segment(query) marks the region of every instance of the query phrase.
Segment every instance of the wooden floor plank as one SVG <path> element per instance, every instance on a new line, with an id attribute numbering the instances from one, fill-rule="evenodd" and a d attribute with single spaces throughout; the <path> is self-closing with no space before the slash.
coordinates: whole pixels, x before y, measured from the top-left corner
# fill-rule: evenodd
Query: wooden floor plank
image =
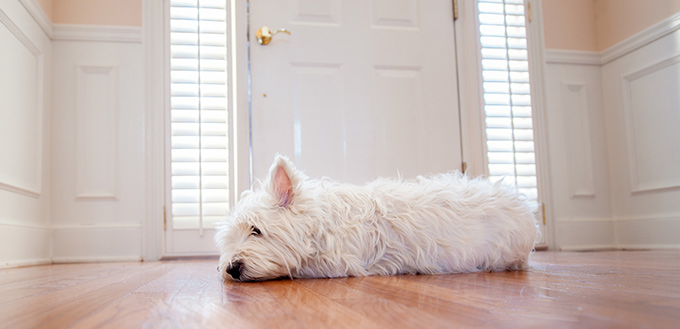
<path id="1" fill-rule="evenodd" d="M 112 275 L 99 277 L 95 280 L 88 280 L 45 294 L 34 295 L 5 304 L 0 310 L 0 319 L 9 319 L 6 323 L 9 327 L 15 328 L 22 327 L 24 323 L 28 323 L 30 327 L 48 326 L 54 328 L 63 327 L 79 321 L 84 317 L 97 310 L 112 300 L 128 294 L 154 276 L 161 274 L 160 264 L 149 263 L 142 265 L 128 267 Z M 116 265 L 111 265 L 111 272 L 116 270 Z"/>
<path id="2" fill-rule="evenodd" d="M 66 264 L 0 270 L 0 328 L 201 328 L 218 327 L 241 328 L 466 328 L 470 327 L 493 328 L 557 327 L 572 328 L 671 328 L 680 323 L 680 250 L 661 251 L 620 251 L 577 253 L 567 252 L 538 252 L 532 256 L 530 270 L 513 272 L 294 280 L 285 280 L 251 283 L 222 282 L 215 271 L 216 260 L 190 260 L 141 263 Z"/>

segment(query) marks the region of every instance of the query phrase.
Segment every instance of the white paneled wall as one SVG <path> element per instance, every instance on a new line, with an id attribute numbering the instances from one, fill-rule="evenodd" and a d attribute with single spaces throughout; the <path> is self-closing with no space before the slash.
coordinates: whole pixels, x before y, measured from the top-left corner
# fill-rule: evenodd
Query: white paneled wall
<path id="1" fill-rule="evenodd" d="M 680 247 L 680 41 L 680 13 L 674 17 L 676 22 L 674 31 L 642 47 L 604 65 L 602 69 L 603 87 L 603 102 L 607 125 L 610 163 L 617 164 L 611 167 L 612 215 L 617 221 L 616 230 L 619 246 L 632 248 L 647 247 Z"/>
<path id="2" fill-rule="evenodd" d="M 642 248 L 680 248 L 680 116 L 680 13 L 644 31 L 601 53 L 547 50 L 546 80 L 551 164 L 553 176 L 553 188 L 556 246 L 562 249 Z"/>
<path id="3" fill-rule="evenodd" d="M 145 216 L 144 95 L 144 57 L 140 28 L 64 25 L 52 24 L 34 0 L 4 0 L 0 4 L 0 268 L 54 262 L 118 260 L 139 260 L 143 256 L 142 225 Z"/>
<path id="4" fill-rule="evenodd" d="M 50 203 L 50 149 L 49 140 L 51 65 L 51 54 L 50 39 L 21 3 L 17 0 L 0 1 L 0 267 L 6 267 L 45 263 L 50 261 L 51 236 L 49 207 Z"/>
<path id="5" fill-rule="evenodd" d="M 56 25 L 53 46 L 53 76 L 52 169 L 54 174 L 52 187 L 53 261 L 58 262 L 93 260 L 121 260 L 140 259 L 142 254 L 142 225 L 145 214 L 144 201 L 144 100 L 143 49 L 141 41 L 141 30 L 137 29 L 138 39 L 131 38 L 132 33 L 129 28 L 99 28 L 91 26 L 62 26 Z M 122 37 L 115 38 L 117 31 Z"/>
<path id="6" fill-rule="evenodd" d="M 599 65 L 551 62 L 554 58 L 548 58 L 548 64 L 546 68 L 546 91 L 550 164 L 553 176 L 553 214 L 555 222 L 555 244 L 564 249 L 599 248 L 613 247 L 615 240 L 613 233 L 614 229 L 610 211 L 609 169 L 604 118 L 602 107 L 601 69 Z M 599 56 L 595 55 L 596 63 Z"/>

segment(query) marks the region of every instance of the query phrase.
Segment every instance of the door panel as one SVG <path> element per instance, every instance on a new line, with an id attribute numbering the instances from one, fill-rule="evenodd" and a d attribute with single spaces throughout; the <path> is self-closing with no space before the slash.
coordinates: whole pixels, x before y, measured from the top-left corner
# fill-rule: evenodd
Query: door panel
<path id="1" fill-rule="evenodd" d="M 276 0 L 277 1 L 250 1 L 250 35 L 254 36 L 257 29 L 265 25 L 273 29 L 287 28 L 293 35 L 276 34 L 270 44 L 263 47 L 251 39 L 253 163 L 255 178 L 264 178 L 275 153 L 286 154 L 311 177 L 328 176 L 342 181 L 362 183 L 380 176 L 391 177 L 400 174 L 405 177 L 460 169 L 461 160 L 452 11 L 450 0 L 427 1 L 405 0 L 344 1 Z"/>

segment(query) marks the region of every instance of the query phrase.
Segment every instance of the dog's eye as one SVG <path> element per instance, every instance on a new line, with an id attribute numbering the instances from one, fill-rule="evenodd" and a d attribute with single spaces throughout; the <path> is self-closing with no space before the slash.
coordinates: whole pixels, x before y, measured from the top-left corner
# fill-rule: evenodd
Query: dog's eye
<path id="1" fill-rule="evenodd" d="M 261 231 L 256 227 L 253 226 L 252 229 L 251 235 L 254 236 L 261 235 Z"/>

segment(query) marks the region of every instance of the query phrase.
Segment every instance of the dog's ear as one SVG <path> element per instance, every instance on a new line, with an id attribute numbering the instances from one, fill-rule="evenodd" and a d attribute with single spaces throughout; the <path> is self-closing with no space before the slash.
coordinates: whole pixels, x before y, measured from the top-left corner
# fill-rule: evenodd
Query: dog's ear
<path id="1" fill-rule="evenodd" d="M 300 182 L 301 180 L 305 179 L 305 176 L 297 170 L 291 161 L 287 158 L 281 155 L 277 155 L 270 169 L 267 181 L 267 188 L 270 189 L 272 196 L 276 199 L 279 206 L 283 207 L 287 207 L 292 203 Z"/>
<path id="2" fill-rule="evenodd" d="M 292 199 L 293 193 L 293 189 L 291 181 L 288 175 L 283 167 L 277 167 L 273 182 L 273 188 L 274 194 L 278 202 L 279 206 L 283 207 L 287 207 L 290 203 Z"/>

